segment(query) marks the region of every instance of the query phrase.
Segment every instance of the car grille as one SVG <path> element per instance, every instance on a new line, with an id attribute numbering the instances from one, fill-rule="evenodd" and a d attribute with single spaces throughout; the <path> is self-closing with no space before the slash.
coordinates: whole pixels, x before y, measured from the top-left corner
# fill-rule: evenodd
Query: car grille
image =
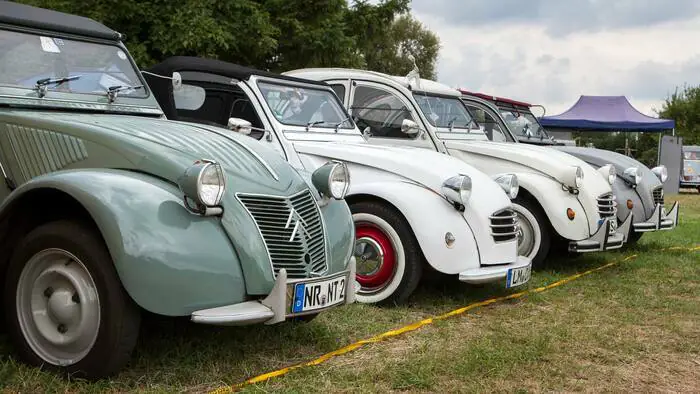
<path id="1" fill-rule="evenodd" d="M 664 195 L 663 186 L 659 186 L 652 190 L 652 195 L 654 202 L 654 204 L 659 204 L 664 205 Z"/>
<path id="2" fill-rule="evenodd" d="M 598 197 L 597 201 L 598 207 L 598 211 L 601 218 L 613 217 L 616 216 L 616 207 L 615 196 L 611 193 L 605 193 Z"/>
<path id="3" fill-rule="evenodd" d="M 289 197 L 262 195 L 237 194 L 237 197 L 253 218 L 264 240 L 272 265 L 275 277 L 282 268 L 286 269 L 289 278 L 303 278 L 324 273 L 327 269 L 324 229 L 319 209 L 313 196 L 308 190 Z"/>
<path id="4" fill-rule="evenodd" d="M 517 217 L 513 210 L 509 209 L 506 209 L 493 214 L 489 217 L 490 219 L 491 234 L 496 242 L 504 242 L 516 239 L 519 230 L 518 225 Z"/>

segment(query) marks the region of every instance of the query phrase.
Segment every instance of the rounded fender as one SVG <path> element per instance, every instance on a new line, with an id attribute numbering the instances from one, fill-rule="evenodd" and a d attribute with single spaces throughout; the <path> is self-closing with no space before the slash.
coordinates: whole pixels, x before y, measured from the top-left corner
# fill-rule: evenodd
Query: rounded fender
<path id="1" fill-rule="evenodd" d="M 237 255 L 218 218 L 195 215 L 185 209 L 177 187 L 169 183 L 145 174 L 127 171 L 101 170 L 61 171 L 35 178 L 16 189 L 0 208 L 0 213 L 12 208 L 14 202 L 36 189 L 54 189 L 71 196 L 86 209 L 99 229 L 109 251 L 122 284 L 133 300 L 144 309 L 157 314 L 173 316 L 185 316 L 197 310 L 241 302 L 246 298 L 245 282 Z"/>
<path id="2" fill-rule="evenodd" d="M 527 173 L 517 173 L 517 175 L 521 190 L 524 189 L 534 197 L 543 209 L 552 226 L 557 233 L 564 238 L 570 240 L 581 240 L 589 238 L 590 234 L 589 229 L 589 219 L 582 205 L 575 196 L 567 191 L 564 191 L 559 183 L 549 178 L 537 174 Z M 566 213 L 568 208 L 574 209 L 575 215 L 574 220 L 569 220 Z"/>
<path id="3" fill-rule="evenodd" d="M 623 180 L 618 177 L 612 185 L 613 192 L 616 198 L 617 204 L 617 216 L 619 220 L 624 221 L 628 216 L 631 210 L 633 214 L 633 222 L 645 222 L 653 213 L 655 206 L 646 206 L 639 194 L 639 190 L 631 187 Z M 633 204 L 633 208 L 630 210 L 627 206 L 627 200 L 631 200 Z"/>
<path id="4" fill-rule="evenodd" d="M 371 195 L 387 201 L 393 205 L 401 212 L 408 222 L 428 263 L 437 271 L 447 274 L 455 274 L 469 269 L 478 268 L 480 263 L 479 253 L 473 232 L 464 218 L 453 206 L 432 191 L 412 183 L 406 182 L 388 182 L 384 181 L 352 184 L 347 198 L 352 199 L 352 195 Z M 451 248 L 446 247 L 445 236 L 447 232 L 451 232 L 456 240 Z"/>

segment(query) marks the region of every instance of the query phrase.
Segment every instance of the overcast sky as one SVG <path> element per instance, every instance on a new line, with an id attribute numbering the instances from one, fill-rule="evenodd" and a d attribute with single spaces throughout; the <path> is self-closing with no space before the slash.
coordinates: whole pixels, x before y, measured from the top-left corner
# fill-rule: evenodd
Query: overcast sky
<path id="1" fill-rule="evenodd" d="M 548 115 L 558 114 L 573 105 L 579 95 L 624 95 L 643 113 L 654 115 L 653 108 L 660 109 L 663 99 L 679 85 L 700 83 L 700 0 L 413 0 L 413 14 L 440 37 L 442 46 L 438 66 L 438 80 L 448 85 L 546 105 Z"/>

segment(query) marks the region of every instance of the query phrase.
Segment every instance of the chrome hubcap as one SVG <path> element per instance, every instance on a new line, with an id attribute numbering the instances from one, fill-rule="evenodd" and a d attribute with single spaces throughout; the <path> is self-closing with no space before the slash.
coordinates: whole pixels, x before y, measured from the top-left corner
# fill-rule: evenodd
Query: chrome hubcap
<path id="1" fill-rule="evenodd" d="M 518 255 L 523 256 L 529 256 L 533 251 L 535 243 L 535 231 L 532 224 L 529 220 L 519 213 L 516 212 L 518 219 L 518 232 L 517 236 L 518 242 L 518 248 L 517 246 Z"/>
<path id="2" fill-rule="evenodd" d="M 87 269 L 77 257 L 62 249 L 46 249 L 34 255 L 26 264 L 20 276 L 17 291 L 16 303 L 19 325 L 29 345 L 36 354 L 48 363 L 61 366 L 74 364 L 86 356 L 96 341 L 100 323 L 100 310 L 99 299 L 95 284 Z"/>
<path id="3" fill-rule="evenodd" d="M 356 240 L 355 248 L 356 268 L 358 274 L 368 276 L 376 274 L 382 266 L 384 258 L 384 254 L 381 247 L 378 242 L 368 237 L 362 237 Z"/>

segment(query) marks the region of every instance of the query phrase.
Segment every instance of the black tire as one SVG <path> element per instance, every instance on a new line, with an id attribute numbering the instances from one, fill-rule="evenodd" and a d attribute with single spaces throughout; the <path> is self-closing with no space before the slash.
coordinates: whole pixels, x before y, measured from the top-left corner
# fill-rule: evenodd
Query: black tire
<path id="1" fill-rule="evenodd" d="M 637 243 L 640 239 L 644 233 L 642 232 L 635 232 L 631 227 L 627 238 L 626 245 L 633 245 Z"/>
<path id="2" fill-rule="evenodd" d="M 404 259 L 404 272 L 397 287 L 388 295 L 373 296 L 368 298 L 373 298 L 384 297 L 381 299 L 377 299 L 373 301 L 367 301 L 368 297 L 362 294 L 362 289 L 356 296 L 356 300 L 360 302 L 373 303 L 379 305 L 395 305 L 404 303 L 415 290 L 421 280 L 424 260 L 422 252 L 409 224 L 400 212 L 388 204 L 371 201 L 365 201 L 356 203 L 350 205 L 350 210 L 354 217 L 358 214 L 365 214 L 372 215 L 384 220 L 397 234 L 402 246 Z"/>
<path id="3" fill-rule="evenodd" d="M 540 239 L 538 251 L 534 256 L 530 256 L 532 261 L 532 268 L 541 268 L 544 264 L 546 259 L 550 253 L 552 237 L 552 228 L 546 215 L 538 203 L 529 198 L 519 196 L 512 202 L 515 204 L 523 208 L 531 214 L 535 219 L 540 235 Z M 520 208 L 519 207 L 515 206 L 514 208 L 517 214 Z M 520 219 L 522 217 L 519 213 Z"/>
<path id="4" fill-rule="evenodd" d="M 71 221 L 57 221 L 41 225 L 33 230 L 23 238 L 15 250 L 10 261 L 6 281 L 4 298 L 8 332 L 17 354 L 25 362 L 34 366 L 41 366 L 74 377 L 86 378 L 92 380 L 107 377 L 116 373 L 127 363 L 136 344 L 140 323 L 140 311 L 130 298 L 122 286 L 109 253 L 103 241 L 95 229 L 91 226 Z M 26 263 L 38 253 L 53 248 L 61 249 L 70 253 L 79 260 L 92 278 L 98 295 L 100 316 L 97 335 L 94 342 L 84 357 L 69 365 L 61 366 L 48 362 L 33 350 L 20 326 L 17 305 L 19 280 Z"/>

